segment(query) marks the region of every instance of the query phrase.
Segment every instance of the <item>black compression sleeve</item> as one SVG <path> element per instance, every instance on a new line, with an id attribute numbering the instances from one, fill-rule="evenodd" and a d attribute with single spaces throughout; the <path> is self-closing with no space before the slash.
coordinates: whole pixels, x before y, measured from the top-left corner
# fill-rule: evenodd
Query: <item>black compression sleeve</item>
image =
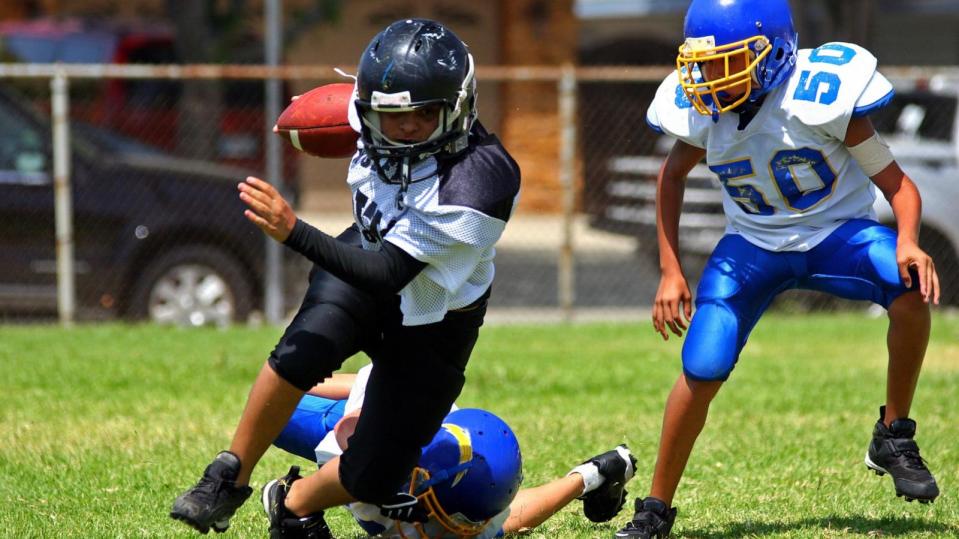
<path id="1" fill-rule="evenodd" d="M 366 250 L 337 240 L 331 236 L 298 219 L 289 237 L 283 243 L 301 254 L 335 276 L 362 290 L 377 294 L 388 293 L 396 293 L 408 284 L 426 265 L 391 243 L 383 241 L 383 248 L 378 251 Z"/>

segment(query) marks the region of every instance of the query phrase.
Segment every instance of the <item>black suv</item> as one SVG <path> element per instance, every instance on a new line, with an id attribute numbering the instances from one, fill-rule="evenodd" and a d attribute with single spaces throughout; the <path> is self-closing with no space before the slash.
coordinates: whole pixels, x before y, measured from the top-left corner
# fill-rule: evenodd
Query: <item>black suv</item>
<path id="1" fill-rule="evenodd" d="M 265 245 L 264 236 L 246 220 L 234 185 L 247 174 L 243 171 L 211 163 L 178 158 L 109 131 L 76 122 L 71 123 L 74 248 L 78 312 L 81 317 L 118 316 L 191 325 L 221 324 L 245 320 L 260 302 Z M 26 100 L 0 83 L 0 260 L 0 316 L 13 320 L 27 313 L 53 313 L 56 309 L 56 252 L 50 118 L 31 107 Z"/>

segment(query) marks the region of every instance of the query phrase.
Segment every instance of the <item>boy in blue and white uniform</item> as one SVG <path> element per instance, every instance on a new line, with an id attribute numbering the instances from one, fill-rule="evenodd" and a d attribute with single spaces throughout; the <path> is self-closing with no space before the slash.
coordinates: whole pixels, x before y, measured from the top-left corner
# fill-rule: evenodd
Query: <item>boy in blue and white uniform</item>
<path id="1" fill-rule="evenodd" d="M 635 461 L 625 444 L 589 459 L 564 476 L 534 488 L 520 488 L 523 474 L 520 447 L 516 436 L 504 421 L 488 411 L 476 409 L 459 409 L 454 405 L 431 442 L 424 448 L 408 489 L 417 495 L 425 522 L 396 520 L 383 515 L 379 506 L 361 502 L 350 503 L 346 506 L 362 529 L 370 536 L 393 539 L 472 537 L 482 539 L 531 530 L 577 498 L 582 499 L 584 512 L 591 521 L 604 522 L 613 518 L 625 501 L 625 484 L 633 475 Z M 372 366 L 368 365 L 354 375 L 335 374 L 332 379 L 314 387 L 301 401 L 273 445 L 324 466 L 346 449 L 364 404 Z M 267 484 L 263 491 L 264 508 L 272 518 L 293 483 L 300 480 L 297 468 L 288 474 Z M 307 537 L 323 538 L 332 536 L 322 519 L 313 519 L 312 531 Z"/>
<path id="2" fill-rule="evenodd" d="M 752 328 L 778 292 L 794 288 L 818 290 L 849 299 L 872 300 L 889 312 L 889 366 L 886 397 L 865 459 L 869 469 L 893 475 L 897 495 L 929 503 L 939 494 L 936 482 L 922 460 L 914 440 L 915 424 L 908 416 L 930 329 L 929 303 L 938 303 L 939 283 L 932 259 L 917 246 L 921 203 L 918 191 L 874 131 L 867 114 L 887 104 L 893 94 L 892 84 L 876 70 L 877 59 L 865 49 L 849 43 L 828 43 L 814 49 L 799 50 L 787 0 L 693 0 L 687 13 L 676 71 L 662 83 L 646 117 L 651 128 L 677 139 L 658 176 L 657 219 L 662 275 L 652 314 L 654 328 L 667 340 L 669 331 L 681 337 L 691 318 L 682 354 L 683 370 L 667 401 L 658 458 L 649 497 L 636 500 L 636 515 L 615 537 L 647 538 L 668 536 L 676 513 L 671 502 L 695 441 L 705 422 L 709 404 L 732 371 Z M 702 158 L 722 182 L 727 229 L 704 269 L 696 297 L 696 315 L 692 318 L 691 295 L 680 264 L 677 239 L 683 180 Z M 872 210 L 877 186 L 890 203 L 897 219 L 897 232 L 878 224 Z"/>

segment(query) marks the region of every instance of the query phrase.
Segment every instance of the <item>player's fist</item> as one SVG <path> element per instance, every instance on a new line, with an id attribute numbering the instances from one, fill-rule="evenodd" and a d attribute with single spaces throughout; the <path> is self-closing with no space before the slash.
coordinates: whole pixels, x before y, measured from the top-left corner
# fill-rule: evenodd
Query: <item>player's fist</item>
<path id="1" fill-rule="evenodd" d="M 679 337 L 683 336 L 688 327 L 692 314 L 691 295 L 686 278 L 679 272 L 662 275 L 653 305 L 652 320 L 655 331 L 659 333 L 665 341 L 669 338 L 667 329 Z"/>
<path id="2" fill-rule="evenodd" d="M 900 275 L 904 285 L 908 288 L 913 287 L 913 280 L 910 270 L 914 270 L 919 280 L 919 289 L 925 303 L 939 304 L 940 286 L 938 275 L 932 258 L 926 253 L 913 241 L 906 240 L 898 242 L 896 255 Z"/>
<path id="3" fill-rule="evenodd" d="M 292 209 L 287 202 L 272 185 L 260 179 L 253 177 L 247 177 L 245 181 L 238 184 L 239 198 L 249 207 L 244 212 L 245 217 L 259 227 L 262 231 L 275 240 L 282 243 L 288 238 L 296 222 L 296 216 Z"/>

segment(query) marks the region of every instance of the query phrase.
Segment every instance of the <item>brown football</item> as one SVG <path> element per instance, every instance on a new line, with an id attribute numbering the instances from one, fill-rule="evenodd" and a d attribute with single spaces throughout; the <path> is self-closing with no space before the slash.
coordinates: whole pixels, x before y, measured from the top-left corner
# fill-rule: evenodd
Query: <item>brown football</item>
<path id="1" fill-rule="evenodd" d="M 352 83 L 335 83 L 320 86 L 293 99 L 277 120 L 273 131 L 289 142 L 297 149 L 312 155 L 325 158 L 338 158 L 349 157 L 355 152 L 358 135 L 349 125 L 348 114 L 353 88 Z"/>

